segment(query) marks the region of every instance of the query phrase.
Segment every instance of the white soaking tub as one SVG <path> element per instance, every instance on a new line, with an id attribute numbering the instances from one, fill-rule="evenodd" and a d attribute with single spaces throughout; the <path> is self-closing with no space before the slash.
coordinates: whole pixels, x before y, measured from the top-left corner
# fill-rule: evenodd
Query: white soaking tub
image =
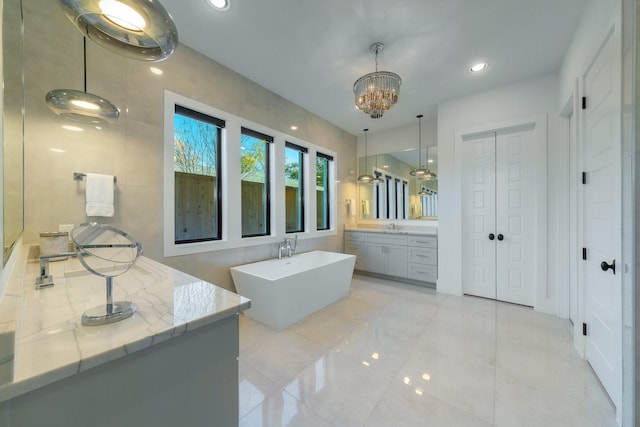
<path id="1" fill-rule="evenodd" d="M 322 251 L 313 251 L 279 259 L 273 259 L 234 267 L 230 269 L 238 294 L 251 299 L 251 309 L 244 311 L 245 315 L 266 325 L 275 330 L 283 329 L 347 295 L 349 291 L 356 256 L 347 254 Z"/>

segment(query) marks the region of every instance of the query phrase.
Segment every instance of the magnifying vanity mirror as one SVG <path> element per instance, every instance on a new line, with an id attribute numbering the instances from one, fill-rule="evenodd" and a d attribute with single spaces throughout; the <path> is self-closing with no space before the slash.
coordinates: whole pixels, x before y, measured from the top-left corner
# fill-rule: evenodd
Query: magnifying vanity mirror
<path id="1" fill-rule="evenodd" d="M 379 180 L 375 183 L 358 183 L 359 199 L 358 220 L 437 220 L 437 203 L 438 185 L 437 178 L 427 179 L 411 176 L 410 172 L 420 166 L 426 167 L 437 176 L 438 170 L 437 147 L 428 147 L 428 157 L 426 147 L 422 147 L 422 155 L 418 156 L 418 148 L 363 157 L 359 158 L 359 171 L 366 170 Z M 423 161 L 423 165 L 418 165 L 420 156 Z"/>

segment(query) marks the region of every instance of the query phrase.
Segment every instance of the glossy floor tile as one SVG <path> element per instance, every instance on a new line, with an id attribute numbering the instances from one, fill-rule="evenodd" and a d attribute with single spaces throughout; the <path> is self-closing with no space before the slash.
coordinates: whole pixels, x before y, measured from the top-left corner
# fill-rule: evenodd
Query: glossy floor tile
<path id="1" fill-rule="evenodd" d="M 535 312 L 529 308 L 477 298 L 438 294 L 433 290 L 354 274 L 350 295 L 282 331 L 276 332 L 242 315 L 240 323 L 240 426 L 332 426 L 549 427 L 615 427 L 615 410 L 590 367 L 573 350 L 569 321 Z"/>

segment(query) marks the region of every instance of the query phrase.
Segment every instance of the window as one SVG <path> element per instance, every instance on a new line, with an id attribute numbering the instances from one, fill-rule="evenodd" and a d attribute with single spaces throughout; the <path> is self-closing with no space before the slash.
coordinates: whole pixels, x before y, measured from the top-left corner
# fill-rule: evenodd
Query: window
<path id="1" fill-rule="evenodd" d="M 174 208 L 175 243 L 180 244 L 221 239 L 221 226 L 222 222 L 220 168 L 221 129 L 225 127 L 225 121 L 176 104 L 174 112 Z"/>
<path id="2" fill-rule="evenodd" d="M 242 238 L 270 235 L 270 174 L 269 161 L 270 147 L 273 142 L 273 137 L 242 127 L 240 144 L 241 184 Z"/>
<path id="3" fill-rule="evenodd" d="M 284 167 L 285 179 L 285 202 L 286 224 L 286 233 L 301 232 L 305 232 L 304 215 L 304 157 L 308 149 L 286 141 L 285 146 L 285 163 Z"/>
<path id="4" fill-rule="evenodd" d="M 329 187 L 330 167 L 334 157 L 318 152 L 316 156 L 316 189 L 317 211 L 317 230 L 326 230 L 330 229 L 330 200 Z"/>
<path id="5" fill-rule="evenodd" d="M 382 181 L 380 183 L 374 184 L 373 197 L 374 210 L 373 214 L 373 218 L 378 219 L 407 219 L 409 210 L 409 184 L 401 178 L 394 175 L 383 174 L 376 171 L 374 175 Z"/>
<path id="6" fill-rule="evenodd" d="M 302 239 L 336 235 L 336 154 L 332 151 L 309 142 L 295 139 L 291 136 L 175 93 L 164 90 L 163 212 L 163 252 L 165 257 L 181 256 L 258 245 L 270 245 L 293 233 L 298 233 Z"/>

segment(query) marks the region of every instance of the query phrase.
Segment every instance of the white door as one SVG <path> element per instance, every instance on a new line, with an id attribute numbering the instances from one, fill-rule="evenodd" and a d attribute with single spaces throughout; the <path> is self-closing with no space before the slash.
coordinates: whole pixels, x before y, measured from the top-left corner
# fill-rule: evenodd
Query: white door
<path id="1" fill-rule="evenodd" d="M 508 132 L 498 132 L 496 138 L 496 292 L 498 300 L 531 306 L 534 304 L 536 251 L 535 232 L 535 224 L 536 200 L 534 191 L 536 170 L 534 161 L 536 152 L 533 128 L 529 127 L 519 130 L 512 130 Z"/>
<path id="2" fill-rule="evenodd" d="M 531 306 L 534 305 L 535 294 L 536 240 L 535 216 L 536 208 L 535 190 L 536 166 L 535 157 L 536 151 L 533 125 L 463 138 L 462 252 L 463 262 L 462 271 L 464 292 L 468 294 Z"/>
<path id="3" fill-rule="evenodd" d="M 619 76 L 614 39 L 610 36 L 587 71 L 583 80 L 586 105 L 584 112 L 584 128 L 582 144 L 586 177 L 583 201 L 584 228 L 583 239 L 587 259 L 582 262 L 582 273 L 585 289 L 585 318 L 587 325 L 586 356 L 616 406 L 620 408 L 622 383 L 621 370 L 622 349 L 621 284 L 619 265 L 614 274 L 613 263 L 620 260 L 621 246 L 620 202 L 621 198 L 620 118 L 617 113 L 620 105 Z"/>
<path id="4" fill-rule="evenodd" d="M 463 139 L 462 174 L 463 179 L 462 210 L 462 276 L 464 293 L 487 298 L 496 299 L 496 265 L 495 174 L 495 133 L 491 133 Z"/>

